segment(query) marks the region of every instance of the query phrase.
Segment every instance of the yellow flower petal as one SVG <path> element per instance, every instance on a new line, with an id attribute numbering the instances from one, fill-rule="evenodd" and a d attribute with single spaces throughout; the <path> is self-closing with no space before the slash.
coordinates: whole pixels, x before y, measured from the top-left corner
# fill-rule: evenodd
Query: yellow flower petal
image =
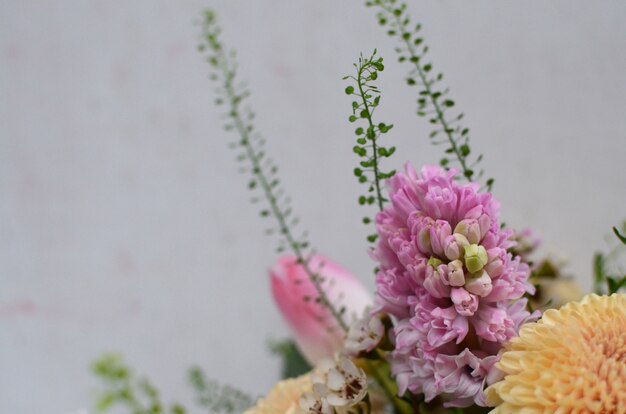
<path id="1" fill-rule="evenodd" d="M 498 406 L 491 412 L 496 414 L 537 413 L 617 413 L 626 414 L 626 294 L 615 294 L 610 296 L 588 295 L 579 302 L 571 302 L 559 309 L 546 311 L 539 322 L 526 324 L 521 328 L 519 337 L 515 338 L 507 345 L 497 366 L 505 373 L 504 379 L 486 389 L 486 401 L 491 406 Z"/>
<path id="2" fill-rule="evenodd" d="M 306 374 L 296 378 L 282 381 L 275 385 L 265 398 L 259 400 L 255 406 L 243 414 L 295 414 L 298 410 L 300 397 L 305 393 L 312 391 L 311 374 Z"/>

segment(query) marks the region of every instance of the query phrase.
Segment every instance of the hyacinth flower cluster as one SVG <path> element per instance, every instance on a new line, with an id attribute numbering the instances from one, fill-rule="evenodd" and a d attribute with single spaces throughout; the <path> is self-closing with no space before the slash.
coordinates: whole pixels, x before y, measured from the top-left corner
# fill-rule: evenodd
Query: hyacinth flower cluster
<path id="1" fill-rule="evenodd" d="M 394 316 L 396 323 L 390 335 L 396 346 L 390 355 L 392 371 L 401 395 L 408 391 L 415 394 L 423 394 L 427 402 L 439 397 L 450 407 L 462 407 L 474 404 L 485 406 L 483 388 L 501 377 L 494 366 L 498 352 L 506 341 L 517 335 L 520 325 L 533 317 L 526 309 L 525 292 L 532 293 L 533 287 L 528 283 L 529 266 L 507 251 L 515 244 L 512 231 L 502 229 L 499 222 L 499 204 L 490 193 L 481 193 L 477 183 L 462 184 L 455 180 L 456 170 L 447 171 L 435 166 L 424 166 L 420 175 L 408 164 L 404 173 L 398 173 L 388 181 L 390 204 L 375 218 L 380 240 L 372 254 L 380 264 L 376 279 L 378 311 Z"/>

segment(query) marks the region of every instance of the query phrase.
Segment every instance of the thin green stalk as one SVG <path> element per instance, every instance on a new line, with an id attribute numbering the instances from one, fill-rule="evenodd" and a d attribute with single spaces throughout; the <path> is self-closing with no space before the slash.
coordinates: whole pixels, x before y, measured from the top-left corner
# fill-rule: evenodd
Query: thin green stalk
<path id="1" fill-rule="evenodd" d="M 408 403 L 400 399 L 397 395 L 397 386 L 388 376 L 387 372 L 381 372 L 380 363 L 377 364 L 371 361 L 366 360 L 366 364 L 369 372 L 382 389 L 388 399 L 394 407 L 397 413 L 402 414 L 414 414 L 413 410 Z M 385 362 L 384 356 L 382 356 L 382 362 Z M 380 351 L 378 351 L 379 355 Z"/>
<path id="2" fill-rule="evenodd" d="M 276 219 L 280 233 L 284 238 L 313 285 L 318 295 L 317 301 L 329 311 L 341 329 L 347 332 L 348 326 L 342 317 L 343 312 L 336 309 L 329 299 L 322 286 L 323 279 L 321 275 L 313 271 L 303 249 L 303 244 L 297 240 L 287 220 L 287 213 L 280 208 L 279 203 L 274 191 L 274 182 L 269 179 L 261 160 L 262 154 L 254 148 L 251 141 L 250 131 L 252 130 L 251 125 L 245 122 L 239 108 L 243 97 L 236 93 L 234 84 L 235 78 L 235 72 L 222 44 L 217 39 L 218 29 L 211 33 L 208 27 L 216 22 L 213 12 L 207 12 L 205 26 L 205 36 L 208 45 L 215 54 L 212 58 L 213 64 L 219 71 L 224 82 L 224 90 L 229 109 L 229 117 L 233 120 L 235 128 L 241 137 L 240 144 L 244 149 L 246 158 L 250 161 L 253 173 L 261 187 L 270 209 L 272 216 Z"/>
<path id="3" fill-rule="evenodd" d="M 383 211 L 383 199 L 380 185 L 378 163 L 378 156 L 377 137 L 373 137 L 372 142 L 373 160 L 374 181 L 376 192 L 379 211 Z M 363 71 L 366 66 L 361 66 L 358 71 L 357 79 L 357 83 L 359 90 L 359 94 L 361 98 L 364 108 L 369 127 L 368 130 L 375 131 L 375 127 L 372 119 L 372 115 L 363 88 L 364 81 L 363 80 Z"/>
<path id="4" fill-rule="evenodd" d="M 449 169 L 451 162 L 455 162 L 467 181 L 478 181 L 483 178 L 484 172 L 482 168 L 474 171 L 483 159 L 482 153 L 474 158 L 470 157 L 472 150 L 470 146 L 469 128 L 459 125 L 464 113 L 451 117 L 447 110 L 455 106 L 455 102 L 448 97 L 449 89 L 439 89 L 443 74 L 439 73 L 431 77 L 432 63 L 422 63 L 428 51 L 428 47 L 424 45 L 424 39 L 418 35 L 422 27 L 419 23 L 413 27 L 406 2 L 394 0 L 366 0 L 366 6 L 379 8 L 377 15 L 379 25 L 388 27 L 387 34 L 399 40 L 401 47 L 397 48 L 399 62 L 410 62 L 411 70 L 406 80 L 408 85 L 419 85 L 420 89 L 417 101 L 418 109 L 416 114 L 420 117 L 430 116 L 428 120 L 434 127 L 429 136 L 433 145 L 445 144 L 444 154 L 440 161 L 441 168 Z M 490 192 L 494 182 L 494 178 L 487 178 L 484 187 Z"/>
<path id="5" fill-rule="evenodd" d="M 419 58 L 414 46 L 409 40 L 403 39 L 411 58 L 410 60 L 414 62 L 414 66 L 417 71 L 421 81 L 425 88 L 435 110 L 436 116 L 441 125 L 456 156 L 461 166 L 464 177 L 469 181 L 471 181 L 471 170 L 467 167 L 465 158 L 461 153 L 456 141 L 452 134 L 453 129 L 449 127 L 448 123 L 445 118 L 443 111 L 437 99 L 435 99 L 431 86 L 423 69 L 419 63 Z M 394 16 L 398 27 L 402 28 L 402 32 L 406 32 L 406 27 L 400 17 L 396 14 L 389 7 L 383 6 L 387 12 Z"/>
<path id="6" fill-rule="evenodd" d="M 380 122 L 376 124 L 374 120 L 374 113 L 380 104 L 382 94 L 374 82 L 384 70 L 383 58 L 378 55 L 375 49 L 371 56 L 365 57 L 361 54 L 354 66 L 356 68 L 355 75 L 345 76 L 344 80 L 349 79 L 353 82 L 345 88 L 346 95 L 355 97 L 352 103 L 352 115 L 347 119 L 351 122 L 361 121 L 367 123 L 355 128 L 356 143 L 352 150 L 360 159 L 358 167 L 354 169 L 354 174 L 360 183 L 369 185 L 366 193 L 358 197 L 359 205 L 371 205 L 376 204 L 378 211 L 382 211 L 387 200 L 383 195 L 382 182 L 394 175 L 395 171 L 384 172 L 380 164 L 383 158 L 390 158 L 397 148 L 393 146 L 386 147 L 380 144 L 379 139 L 393 128 L 393 125 Z M 366 237 L 371 244 L 377 240 L 378 234 L 373 232 Z M 367 225 L 373 222 L 372 217 L 366 216 L 361 221 Z"/>

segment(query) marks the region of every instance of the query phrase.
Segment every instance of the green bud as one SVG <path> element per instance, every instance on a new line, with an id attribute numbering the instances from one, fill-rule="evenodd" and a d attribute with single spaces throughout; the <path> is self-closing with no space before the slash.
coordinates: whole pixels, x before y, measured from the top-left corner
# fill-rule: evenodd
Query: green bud
<path id="1" fill-rule="evenodd" d="M 464 255 L 465 263 L 466 267 L 470 273 L 476 273 L 483 269 L 483 267 L 487 264 L 488 258 L 487 253 L 484 247 L 480 245 L 474 244 L 465 247 Z"/>
<path id="2" fill-rule="evenodd" d="M 439 259 L 435 257 L 430 257 L 430 258 L 427 263 L 427 265 L 432 266 L 430 267 L 436 268 L 443 263 L 442 262 L 440 259 Z"/>

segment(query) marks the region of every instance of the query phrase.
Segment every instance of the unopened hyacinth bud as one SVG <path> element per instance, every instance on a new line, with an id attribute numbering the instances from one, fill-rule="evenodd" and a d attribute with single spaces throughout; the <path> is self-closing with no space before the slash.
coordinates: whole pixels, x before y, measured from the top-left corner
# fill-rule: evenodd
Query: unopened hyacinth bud
<path id="1" fill-rule="evenodd" d="M 487 296 L 491 292 L 493 288 L 492 284 L 491 279 L 487 273 L 483 270 L 476 274 L 470 275 L 470 277 L 466 279 L 464 288 L 469 292 L 478 296 L 483 297 Z"/>
<path id="2" fill-rule="evenodd" d="M 461 234 L 456 233 L 446 239 L 445 251 L 444 252 L 446 256 L 449 260 L 454 260 L 462 258 L 464 254 L 464 248 L 469 245 L 467 238 Z"/>
<path id="3" fill-rule="evenodd" d="M 463 262 L 460 260 L 454 260 L 448 264 L 448 281 L 451 286 L 458 287 L 465 285 L 465 277 L 463 269 Z"/>
<path id="4" fill-rule="evenodd" d="M 451 236 L 447 237 L 445 241 L 444 250 L 444 254 L 450 261 L 455 260 L 461 258 L 461 249 L 457 243 L 455 237 L 451 235 Z"/>
<path id="5" fill-rule="evenodd" d="M 430 237 L 431 249 L 434 254 L 441 256 L 444 254 L 446 238 L 452 234 L 450 224 L 446 221 L 441 220 L 437 220 L 434 224 L 430 229 Z"/>
<path id="6" fill-rule="evenodd" d="M 460 234 L 464 235 L 471 244 L 475 244 L 479 243 L 482 237 L 481 232 L 480 226 L 477 220 L 473 219 L 464 219 L 459 222 L 454 229 L 454 233 Z"/>
<path id="7" fill-rule="evenodd" d="M 435 297 L 442 298 L 450 296 L 450 287 L 447 278 L 447 265 L 443 264 L 440 260 L 432 256 L 428 261 L 428 265 L 426 269 L 426 277 L 424 283 L 424 287 L 429 293 Z"/>
<path id="8" fill-rule="evenodd" d="M 489 263 L 483 268 L 492 278 L 496 278 L 501 275 L 504 269 L 504 264 L 506 260 L 506 250 L 498 248 L 488 250 Z"/>
<path id="9" fill-rule="evenodd" d="M 479 304 L 477 296 L 473 295 L 468 292 L 463 288 L 453 288 L 451 291 L 451 299 L 454 304 L 455 308 L 459 315 L 466 316 L 470 316 L 474 314 L 478 308 L 478 304 Z"/>
<path id="10" fill-rule="evenodd" d="M 467 270 L 471 273 L 476 273 L 483 269 L 483 267 L 487 264 L 488 260 L 488 256 L 486 251 L 484 247 L 480 245 L 475 244 L 471 244 L 465 248 L 464 255 L 465 263 Z"/>
<path id="11" fill-rule="evenodd" d="M 430 257 L 430 258 L 427 263 L 427 265 L 433 268 L 435 268 L 439 267 L 442 263 L 443 262 L 439 259 L 435 257 Z"/>
<path id="12" fill-rule="evenodd" d="M 484 236 L 485 236 L 489 229 L 491 225 L 491 218 L 486 214 L 482 214 L 478 219 L 478 223 L 480 228 L 481 236 L 481 241 Z"/>
<path id="13" fill-rule="evenodd" d="M 424 221 L 423 226 L 420 230 L 417 239 L 417 245 L 420 251 L 424 253 L 432 253 L 430 235 L 430 230 L 435 222 L 430 218 L 424 218 L 423 221 Z"/>

